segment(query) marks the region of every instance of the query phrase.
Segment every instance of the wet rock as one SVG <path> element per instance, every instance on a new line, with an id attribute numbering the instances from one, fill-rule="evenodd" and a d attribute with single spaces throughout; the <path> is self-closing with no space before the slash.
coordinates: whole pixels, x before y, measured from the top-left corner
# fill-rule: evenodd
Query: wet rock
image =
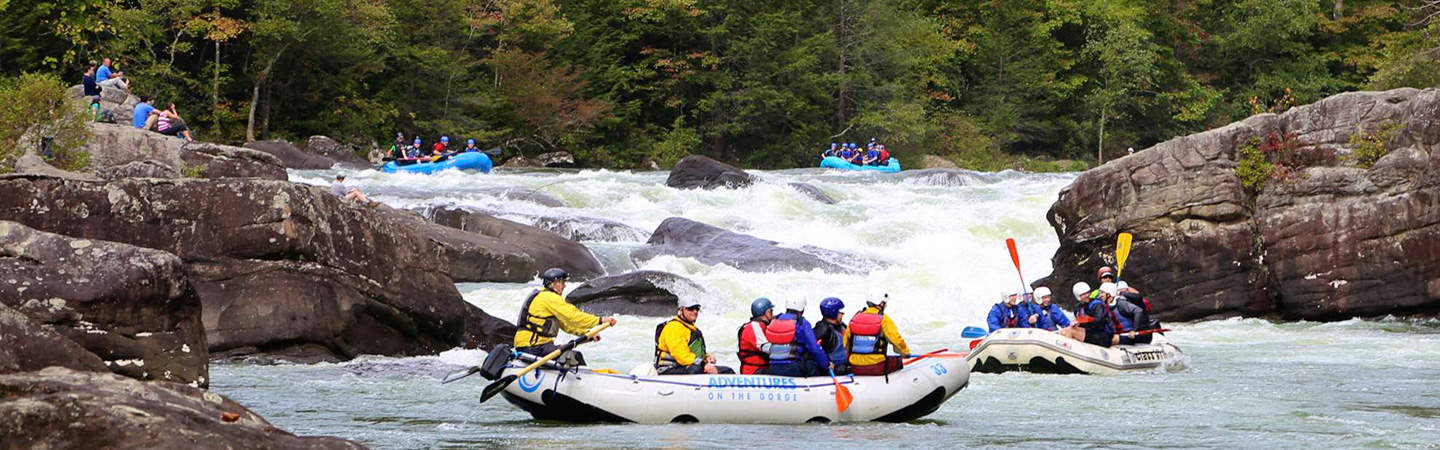
<path id="1" fill-rule="evenodd" d="M 1077 280 L 1092 281 L 1099 265 L 1112 263 L 1116 232 L 1133 232 L 1135 240 L 1124 270 L 1125 277 L 1155 300 L 1157 316 L 1170 321 L 1241 315 L 1313 320 L 1334 320 L 1390 314 L 1431 313 L 1440 311 L 1440 177 L 1440 153 L 1427 149 L 1440 142 L 1434 123 L 1440 110 L 1440 90 L 1399 89 L 1385 92 L 1355 92 L 1338 95 L 1279 114 L 1263 114 L 1220 128 L 1168 141 L 1085 172 L 1060 194 L 1047 216 L 1062 242 L 1052 262 L 1057 271 L 1039 283 L 1063 293 Z M 1318 163 L 1284 179 L 1271 179 L 1259 193 L 1245 190 L 1235 172 L 1237 153 L 1251 139 L 1290 136 L 1302 152 L 1337 151 L 1349 154 L 1349 137 L 1359 129 L 1373 129 L 1387 123 L 1400 123 L 1401 129 L 1388 144 L 1393 150 L 1369 169 L 1352 167 L 1341 157 L 1337 166 L 1317 157 Z"/>
<path id="2" fill-rule="evenodd" d="M 175 168 L 154 160 L 146 160 L 127 163 L 117 166 L 97 168 L 94 172 L 101 178 L 111 180 L 126 178 L 154 178 L 171 179 L 180 177 L 179 172 Z"/>
<path id="3" fill-rule="evenodd" d="M 711 189 L 718 187 L 735 188 L 746 187 L 753 183 L 755 178 L 741 169 L 732 166 L 701 155 L 691 155 L 684 158 L 671 170 L 666 182 L 667 186 L 680 189 L 692 189 L 696 188 Z"/>
<path id="4" fill-rule="evenodd" d="M 565 206 L 565 202 L 559 197 L 532 189 L 513 187 L 500 187 L 498 188 L 489 188 L 479 189 L 478 192 L 498 198 L 510 200 L 523 201 L 537 204 L 549 207 L 561 207 Z"/>
<path id="5" fill-rule="evenodd" d="M 813 199 L 825 204 L 835 204 L 838 202 L 819 188 L 811 184 L 799 182 L 790 182 L 789 186 Z"/>
<path id="6" fill-rule="evenodd" d="M 205 386 L 208 378 L 207 340 L 201 320 L 201 303 L 185 275 L 181 260 L 169 253 L 119 243 L 75 238 L 38 231 L 15 222 L 0 221 L 0 301 L 95 355 L 113 372 L 139 379 L 177 381 Z"/>
<path id="7" fill-rule="evenodd" d="M 40 229 L 93 239 L 113 240 L 174 253 L 184 261 L 185 270 L 204 305 L 203 321 L 212 353 L 246 348 L 261 352 L 283 352 L 286 348 L 309 346 L 325 349 L 332 359 L 347 359 L 359 354 L 413 355 L 437 353 L 468 341 L 501 342 L 504 336 L 468 336 L 472 305 L 463 302 L 449 275 L 450 264 L 443 249 L 414 228 L 418 217 L 384 207 L 368 208 L 336 197 L 323 188 L 260 179 L 178 180 L 125 179 L 106 183 L 33 177 L 0 179 L 0 215 Z"/>
<path id="8" fill-rule="evenodd" d="M 568 294 L 567 299 L 589 313 L 604 316 L 614 314 L 667 317 L 675 314 L 680 295 L 697 295 L 704 292 L 704 288 L 692 281 L 677 275 L 662 271 L 643 270 L 603 277 L 592 280 L 578 286 Z"/>
<path id="9" fill-rule="evenodd" d="M 4 303 L 0 303 L 0 341 L 6 344 L 0 346 L 0 374 L 33 371 L 52 366 L 66 367 L 74 370 L 108 372 L 106 365 L 98 356 L 71 340 L 34 322 L 27 316 L 11 308 Z"/>
<path id="10" fill-rule="evenodd" d="M 453 208 L 439 208 L 428 212 L 427 217 L 437 224 L 464 232 L 437 230 L 426 233 L 439 239 L 443 239 L 456 262 L 451 265 L 456 281 L 491 281 L 522 282 L 532 280 L 539 272 L 551 267 L 559 267 L 566 270 L 572 279 L 584 280 L 604 275 L 604 269 L 591 252 L 582 245 L 557 234 L 483 213 Z"/>
<path id="11" fill-rule="evenodd" d="M 571 153 L 564 151 L 556 151 L 537 155 L 536 162 L 545 167 L 572 167 L 575 163 L 575 159 Z"/>
<path id="12" fill-rule="evenodd" d="M 940 156 L 926 154 L 922 156 L 921 163 L 922 169 L 958 169 L 958 166 L 953 162 L 945 158 L 939 157 Z"/>
<path id="13" fill-rule="evenodd" d="M 762 272 L 789 270 L 805 271 L 819 269 L 825 272 L 855 274 L 883 267 L 881 263 L 838 252 L 811 246 L 789 247 L 776 242 L 728 231 L 706 224 L 679 217 L 671 217 L 661 223 L 653 233 L 646 246 L 631 252 L 631 257 L 638 261 L 645 261 L 661 255 L 672 255 L 678 257 L 690 257 L 705 264 L 725 264 L 745 271 Z"/>
<path id="14" fill-rule="evenodd" d="M 530 168 L 543 167 L 540 163 L 526 158 L 522 155 L 518 155 L 509 159 L 499 167 L 516 169 L 523 168 Z"/>
<path id="15" fill-rule="evenodd" d="M 283 140 L 251 141 L 243 145 L 247 148 L 267 153 L 278 158 L 285 168 L 303 170 L 319 170 L 330 169 L 336 164 L 335 160 L 327 157 L 302 151 L 293 145 Z"/>
<path id="16" fill-rule="evenodd" d="M 647 231 L 615 221 L 601 218 L 580 216 L 548 215 L 530 214 L 492 210 L 483 212 L 494 216 L 532 226 L 558 234 L 573 241 L 636 242 L 647 240 L 651 234 Z"/>
<path id="17" fill-rule="evenodd" d="M 304 151 L 308 153 L 321 156 L 338 162 L 342 167 L 352 169 L 367 169 L 372 168 L 371 163 L 365 158 L 356 153 L 353 148 L 340 143 L 329 137 L 316 135 L 309 138 Z"/>
<path id="18" fill-rule="evenodd" d="M 128 118 L 120 124 L 90 123 L 91 136 L 84 149 L 90 153 L 92 169 L 123 165 L 127 163 L 150 160 L 158 161 L 172 167 L 178 167 L 181 148 L 185 143 L 184 139 L 138 129 L 130 126 Z"/>
<path id="19" fill-rule="evenodd" d="M 998 178 L 991 174 L 986 174 L 974 171 L 961 169 L 922 169 L 920 170 L 903 171 L 899 174 L 903 183 L 916 185 L 929 186 L 959 187 L 975 185 L 998 181 Z"/>
<path id="20" fill-rule="evenodd" d="M 179 156 L 183 164 L 180 176 L 198 175 L 199 178 L 263 178 L 275 180 L 289 180 L 285 168 L 275 156 L 255 150 L 210 143 L 194 142 L 183 146 Z"/>
<path id="21" fill-rule="evenodd" d="M 224 396 L 178 383 L 162 382 L 145 383 L 108 373 L 88 372 L 52 367 L 40 371 L 0 375 L 0 435 L 6 448 L 106 448 L 129 449 L 220 447 L 228 448 L 359 449 L 364 447 L 357 443 L 330 437 L 299 437 L 278 429 L 263 418 Z"/>

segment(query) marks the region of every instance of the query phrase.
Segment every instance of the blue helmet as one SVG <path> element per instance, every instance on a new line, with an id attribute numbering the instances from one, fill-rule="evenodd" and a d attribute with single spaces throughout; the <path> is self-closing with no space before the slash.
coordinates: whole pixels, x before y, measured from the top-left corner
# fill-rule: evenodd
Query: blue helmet
<path id="1" fill-rule="evenodd" d="M 421 144 L 422 140 L 420 137 L 416 137 L 413 141 L 414 144 L 417 145 Z"/>
<path id="2" fill-rule="evenodd" d="M 848 145 L 853 149 L 858 148 L 857 144 L 853 142 L 852 142 Z"/>
<path id="3" fill-rule="evenodd" d="M 764 315 L 768 311 L 773 309 L 773 303 L 767 298 L 761 297 L 753 301 L 750 309 L 753 317 L 759 317 Z"/>
<path id="4" fill-rule="evenodd" d="M 442 136 L 440 139 L 441 142 L 445 142 L 448 143 L 449 141 L 449 140 L 448 136 Z"/>
<path id="5" fill-rule="evenodd" d="M 839 311 L 845 307 L 844 303 L 839 298 L 833 297 L 827 297 L 821 301 L 819 307 L 823 318 L 833 318 L 838 317 Z"/>
<path id="6" fill-rule="evenodd" d="M 475 140 L 473 139 L 467 139 L 466 143 L 468 144 L 466 145 L 473 145 L 475 144 Z"/>

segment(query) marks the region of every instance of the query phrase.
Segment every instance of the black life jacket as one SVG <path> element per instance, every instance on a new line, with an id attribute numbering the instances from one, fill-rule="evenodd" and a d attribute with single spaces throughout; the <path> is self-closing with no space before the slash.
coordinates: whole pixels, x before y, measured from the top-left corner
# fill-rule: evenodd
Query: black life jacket
<path id="1" fill-rule="evenodd" d="M 531 344 L 535 344 L 535 340 L 534 336 L 541 336 L 551 338 L 558 336 L 559 328 L 559 324 L 557 318 L 553 316 L 544 317 L 531 315 L 529 310 L 534 298 L 542 291 L 540 290 L 535 290 L 528 296 L 521 309 L 516 324 L 518 328 L 529 331 L 533 333 Z M 541 323 L 535 323 L 533 319 L 539 319 Z"/>

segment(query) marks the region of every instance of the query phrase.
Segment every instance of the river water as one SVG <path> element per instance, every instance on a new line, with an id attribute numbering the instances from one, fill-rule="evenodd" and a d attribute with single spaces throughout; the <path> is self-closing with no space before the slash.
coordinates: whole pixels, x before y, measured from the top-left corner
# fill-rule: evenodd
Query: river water
<path id="1" fill-rule="evenodd" d="M 537 422 L 499 397 L 481 405 L 477 399 L 486 381 L 477 377 L 442 386 L 437 382 L 444 374 L 479 362 L 484 352 L 456 349 L 434 356 L 402 358 L 366 356 L 345 363 L 300 365 L 212 364 L 212 390 L 230 396 L 284 429 L 303 435 L 334 435 L 381 448 L 484 447 L 723 447 L 783 445 L 807 447 L 1164 447 L 1265 448 L 1331 447 L 1440 448 L 1440 320 L 1387 320 L 1276 324 L 1251 318 L 1172 325 L 1171 339 L 1188 355 L 1182 363 L 1156 373 L 1102 376 L 973 373 L 970 386 L 923 420 L 904 424 L 839 424 L 796 426 L 558 424 Z M 523 222 L 542 217 L 609 219 L 648 232 L 668 217 L 680 216 L 791 245 L 813 245 L 885 263 L 862 276 L 806 272 L 751 273 L 665 256 L 636 265 L 626 255 L 645 239 L 633 232 L 589 233 L 587 244 L 611 273 L 650 268 L 680 274 L 705 287 L 696 295 L 705 307 L 699 322 L 714 353 L 734 352 L 734 329 L 748 317 L 748 303 L 756 297 L 808 299 L 813 317 L 820 297 L 839 296 L 852 314 L 868 295 L 889 294 L 891 315 L 914 350 L 964 347 L 960 329 L 979 324 L 1000 293 L 1021 288 L 1003 240 L 1016 238 L 1026 281 L 1048 274 L 1058 242 L 1043 214 L 1074 174 L 974 173 L 951 177 L 849 173 L 808 169 L 756 173 L 762 181 L 744 190 L 680 191 L 664 187 L 666 172 L 546 171 L 421 175 L 348 172 L 350 183 L 395 207 L 459 206 L 508 214 Z M 655 318 L 620 316 L 620 324 L 584 350 L 591 365 L 624 371 L 650 360 Z M 499 317 L 513 320 L 524 294 L 537 284 L 465 283 L 456 285 L 466 300 Z M 499 188 L 531 188 L 561 199 L 560 207 L 495 194 Z M 809 182 L 840 201 L 833 206 L 816 202 L 788 186 L 789 182 Z M 291 171 L 291 180 L 327 185 L 334 171 Z M 1149 293 L 1161 309 L 1165 296 Z"/>

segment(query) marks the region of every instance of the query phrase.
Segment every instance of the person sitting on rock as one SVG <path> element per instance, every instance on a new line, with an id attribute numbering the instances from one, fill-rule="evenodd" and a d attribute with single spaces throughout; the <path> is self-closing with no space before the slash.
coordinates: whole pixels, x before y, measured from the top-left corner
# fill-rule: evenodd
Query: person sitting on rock
<path id="1" fill-rule="evenodd" d="M 734 374 L 734 369 L 717 365 L 715 357 L 708 353 L 703 335 L 696 324 L 701 308 L 699 301 L 689 296 L 679 299 L 676 317 L 657 325 L 655 336 L 655 367 L 658 374 L 663 375 L 722 374 Z"/>
<path id="2" fill-rule="evenodd" d="M 150 104 L 151 98 L 145 94 L 139 95 L 139 102 L 133 107 L 132 122 L 134 128 L 149 130 L 153 122 L 152 116 L 158 111 Z"/>
<path id="3" fill-rule="evenodd" d="M 741 364 L 740 374 L 763 374 L 768 373 L 770 342 L 767 340 L 764 329 L 774 319 L 773 304 L 768 298 L 761 297 L 753 301 L 750 310 L 752 315 L 750 319 L 737 330 L 738 351 L 737 355 Z"/>
<path id="4" fill-rule="evenodd" d="M 155 131 L 161 134 L 169 136 L 183 136 L 189 142 L 194 142 L 195 140 L 192 133 L 178 113 L 173 102 L 170 102 L 167 109 L 158 112 Z"/>
<path id="5" fill-rule="evenodd" d="M 892 346 L 901 354 L 909 354 L 909 348 L 890 317 L 884 314 L 888 303 L 888 294 L 882 297 L 869 299 L 865 308 L 851 319 L 844 337 L 849 354 L 849 361 L 853 375 L 883 375 L 903 369 L 903 360 L 898 356 L 887 356 L 887 347 Z"/>
<path id="6" fill-rule="evenodd" d="M 117 71 L 105 81 L 96 83 L 103 92 L 106 89 L 118 89 L 124 92 L 128 92 L 128 81 L 125 77 L 123 72 L 119 72 Z"/>
<path id="7" fill-rule="evenodd" d="M 367 206 L 375 206 L 377 202 L 372 201 L 357 188 L 347 188 L 345 184 L 346 175 L 342 174 L 337 174 L 331 185 L 331 189 L 333 194 L 345 200 L 351 200 Z"/>
<path id="8" fill-rule="evenodd" d="M 96 80 L 96 66 L 93 61 L 89 63 L 82 79 L 83 96 L 88 97 L 92 97 L 99 96 L 101 91 Z"/>
<path id="9" fill-rule="evenodd" d="M 590 329 L 602 323 L 613 325 L 617 322 L 614 318 L 600 318 L 582 311 L 566 301 L 563 295 L 568 276 L 567 272 L 559 268 L 551 268 L 541 273 L 542 288 L 531 293 L 522 305 L 516 322 L 517 330 L 512 341 L 515 351 L 538 356 L 545 356 L 561 348 L 553 342 L 561 330 L 576 336 L 582 336 Z M 573 350 L 561 357 L 576 365 L 586 365 L 582 354 Z M 596 335 L 591 340 L 599 342 L 600 336 Z"/>
<path id="10" fill-rule="evenodd" d="M 112 67 L 111 69 L 112 62 L 111 58 L 103 58 L 102 62 L 98 68 L 95 75 L 97 85 L 108 80 L 112 73 Z"/>

